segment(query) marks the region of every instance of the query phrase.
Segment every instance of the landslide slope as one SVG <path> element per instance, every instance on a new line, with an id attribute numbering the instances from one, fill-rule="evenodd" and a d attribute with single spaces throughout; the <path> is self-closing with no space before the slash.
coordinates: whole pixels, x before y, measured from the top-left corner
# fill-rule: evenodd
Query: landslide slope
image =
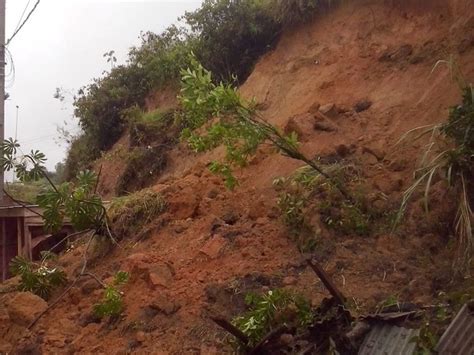
<path id="1" fill-rule="evenodd" d="M 247 291 L 281 287 L 295 289 L 309 297 L 315 305 L 327 295 L 323 286 L 305 266 L 304 260 L 280 220 L 272 180 L 290 174 L 302 164 L 282 156 L 264 146 L 248 166 L 237 173 L 241 185 L 234 191 L 227 191 L 220 179 L 209 172 L 205 164 L 221 153 L 219 149 L 208 154 L 194 155 L 182 144 L 170 152 L 170 162 L 152 189 L 162 193 L 168 205 L 166 213 L 148 226 L 139 240 L 128 241 L 93 263 L 92 272 L 105 279 L 118 270 L 130 271 L 132 277 L 124 289 L 126 310 L 120 321 L 96 323 L 88 317 L 94 303 L 100 300 L 101 290 L 93 290 L 88 282 L 81 283 L 21 340 L 20 345 L 31 344 L 47 353 L 61 352 L 140 353 L 223 353 L 231 351 L 223 333 L 209 320 L 208 315 L 215 313 L 230 317 L 244 310 L 243 297 Z M 286 130 L 298 132 L 304 153 L 310 156 L 331 157 L 344 155 L 356 163 L 372 194 L 397 205 L 404 189 L 410 185 L 423 142 L 410 144 L 402 149 L 394 145 L 405 132 L 415 127 L 445 121 L 448 107 L 459 102 L 459 91 L 446 68 L 432 69 L 438 60 L 455 54 L 468 79 L 474 78 L 474 6 L 470 1 L 451 0 L 447 1 L 401 1 L 396 5 L 379 1 L 360 1 L 350 2 L 318 18 L 312 24 L 286 31 L 274 51 L 262 58 L 240 91 L 244 97 L 256 99 L 266 120 Z M 391 235 L 388 229 L 367 237 L 335 234 L 321 226 L 321 257 L 325 268 L 345 294 L 352 298 L 360 311 L 371 310 L 378 303 L 392 296 L 412 302 L 431 303 L 444 288 L 452 257 L 445 230 L 427 227 L 416 207 L 406 220 L 402 235 Z M 81 246 L 63 256 L 62 263 L 71 274 L 81 265 Z M 20 336 L 8 333 L 8 341 L 13 344 Z"/>

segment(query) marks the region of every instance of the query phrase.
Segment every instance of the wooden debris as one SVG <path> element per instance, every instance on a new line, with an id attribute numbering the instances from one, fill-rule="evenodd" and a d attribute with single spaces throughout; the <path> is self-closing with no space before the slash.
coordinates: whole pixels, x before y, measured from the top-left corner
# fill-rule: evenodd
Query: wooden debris
<path id="1" fill-rule="evenodd" d="M 346 298 L 339 290 L 334 283 L 330 277 L 323 269 L 319 264 L 315 263 L 308 259 L 307 262 L 309 266 L 310 266 L 320 279 L 333 297 L 336 301 L 338 305 L 344 306 L 346 302 Z"/>

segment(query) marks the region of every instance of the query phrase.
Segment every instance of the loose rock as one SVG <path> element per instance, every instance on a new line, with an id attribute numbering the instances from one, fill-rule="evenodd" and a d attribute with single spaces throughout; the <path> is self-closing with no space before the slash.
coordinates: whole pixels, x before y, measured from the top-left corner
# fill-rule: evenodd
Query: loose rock
<path id="1" fill-rule="evenodd" d="M 19 292 L 12 298 L 8 301 L 7 306 L 7 311 L 10 318 L 13 322 L 20 325 L 27 326 L 42 312 L 48 307 L 48 304 L 41 298 L 29 292 Z"/>

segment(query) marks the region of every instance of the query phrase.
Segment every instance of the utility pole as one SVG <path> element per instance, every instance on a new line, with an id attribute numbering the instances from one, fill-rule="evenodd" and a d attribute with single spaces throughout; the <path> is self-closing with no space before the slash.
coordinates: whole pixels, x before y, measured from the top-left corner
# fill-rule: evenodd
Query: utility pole
<path id="1" fill-rule="evenodd" d="M 5 64 L 5 42 L 6 20 L 6 0 L 0 0 L 0 141 L 2 144 L 4 140 L 5 128 Z M 0 203 L 3 203 L 5 199 L 4 190 L 4 172 L 2 167 L 0 167 Z M 0 152 L 2 155 L 3 157 L 3 152 Z"/>

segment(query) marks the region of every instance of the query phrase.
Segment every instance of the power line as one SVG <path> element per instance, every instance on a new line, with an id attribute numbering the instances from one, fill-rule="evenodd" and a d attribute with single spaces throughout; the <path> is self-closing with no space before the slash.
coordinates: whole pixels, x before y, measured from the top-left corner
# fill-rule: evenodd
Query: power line
<path id="1" fill-rule="evenodd" d="M 31 0 L 28 0 L 28 1 L 25 7 L 19 20 L 15 29 L 15 31 L 18 29 L 21 23 L 28 8 L 30 4 Z"/>
<path id="2" fill-rule="evenodd" d="M 10 37 L 6 43 L 6 45 L 7 47 L 14 38 L 20 31 L 30 18 L 38 6 L 41 0 L 37 0 L 37 1 L 32 9 L 28 14 L 24 21 L 21 24 L 15 31 L 11 37 Z"/>

